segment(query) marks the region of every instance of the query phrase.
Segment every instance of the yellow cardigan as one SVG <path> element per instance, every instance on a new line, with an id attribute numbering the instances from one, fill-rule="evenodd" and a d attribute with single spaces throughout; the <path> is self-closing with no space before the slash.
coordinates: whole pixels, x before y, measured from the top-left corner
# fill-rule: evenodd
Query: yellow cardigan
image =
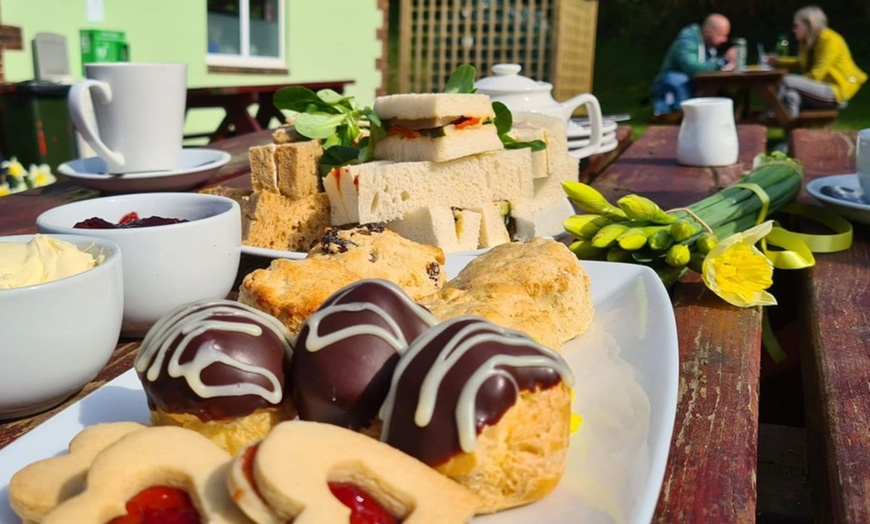
<path id="1" fill-rule="evenodd" d="M 813 49 L 801 48 L 797 57 L 780 57 L 780 64 L 790 70 L 800 73 L 809 78 L 830 84 L 838 102 L 846 101 L 852 98 L 867 79 L 867 75 L 854 62 L 847 44 L 841 35 L 829 28 L 825 28 L 820 34 Z"/>

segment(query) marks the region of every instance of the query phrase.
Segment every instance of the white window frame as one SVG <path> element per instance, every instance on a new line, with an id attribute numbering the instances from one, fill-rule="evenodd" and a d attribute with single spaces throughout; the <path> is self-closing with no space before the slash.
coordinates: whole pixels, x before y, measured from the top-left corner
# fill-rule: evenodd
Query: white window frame
<path id="1" fill-rule="evenodd" d="M 285 34 L 286 29 L 285 10 L 285 0 L 277 0 L 277 11 L 279 48 L 279 57 L 250 56 L 250 0 L 239 0 L 240 14 L 240 54 L 207 53 L 206 64 L 210 66 L 217 66 L 247 68 L 280 69 L 286 69 L 285 52 L 285 45 L 286 41 Z"/>

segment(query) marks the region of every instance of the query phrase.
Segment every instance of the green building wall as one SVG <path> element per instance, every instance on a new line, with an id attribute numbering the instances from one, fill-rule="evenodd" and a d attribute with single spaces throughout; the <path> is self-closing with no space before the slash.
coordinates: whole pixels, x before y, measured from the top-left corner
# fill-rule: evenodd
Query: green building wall
<path id="1" fill-rule="evenodd" d="M 74 78 L 82 78 L 82 69 L 79 30 L 98 29 L 125 32 L 132 62 L 183 62 L 188 64 L 188 87 L 295 83 L 332 80 L 354 80 L 345 93 L 355 96 L 361 105 L 370 105 L 383 81 L 377 63 L 382 56 L 383 45 L 376 34 L 385 19 L 376 0 L 285 0 L 285 54 L 287 74 L 210 73 L 206 64 L 207 24 L 206 0 L 103 0 L 103 21 L 99 23 L 87 22 L 86 0 L 1 0 L 0 17 L 2 24 L 21 27 L 25 50 L 4 50 L 3 60 L 4 74 L 7 82 L 30 80 L 34 76 L 30 42 L 37 32 L 59 33 L 67 38 L 71 72 Z M 189 112 L 185 133 L 193 133 L 214 130 L 223 115 L 221 110 L 203 109 Z"/>

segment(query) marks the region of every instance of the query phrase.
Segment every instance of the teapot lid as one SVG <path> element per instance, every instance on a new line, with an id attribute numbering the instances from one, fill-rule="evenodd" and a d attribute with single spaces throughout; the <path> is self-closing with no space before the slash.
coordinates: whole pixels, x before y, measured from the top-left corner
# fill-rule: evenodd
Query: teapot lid
<path id="1" fill-rule="evenodd" d="M 528 77 L 519 74 L 522 69 L 521 64 L 508 63 L 504 64 L 496 64 L 491 68 L 495 75 L 483 78 L 475 82 L 475 88 L 486 93 L 515 93 L 545 91 L 552 89 L 552 85 L 546 82 L 536 81 Z"/>

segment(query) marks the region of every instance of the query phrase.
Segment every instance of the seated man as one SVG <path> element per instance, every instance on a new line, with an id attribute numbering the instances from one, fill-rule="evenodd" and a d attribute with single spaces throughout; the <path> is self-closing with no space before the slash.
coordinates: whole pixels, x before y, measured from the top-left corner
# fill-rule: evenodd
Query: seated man
<path id="1" fill-rule="evenodd" d="M 730 22 L 725 16 L 713 13 L 707 16 L 702 26 L 693 24 L 683 28 L 669 48 L 664 60 L 659 74 L 655 80 L 652 87 L 653 113 L 658 115 L 680 111 L 680 102 L 694 96 L 694 86 L 692 82 L 692 76 L 697 73 L 733 69 L 735 63 L 736 49 L 732 47 L 721 57 L 717 57 L 717 47 L 727 41 L 730 30 Z"/>

